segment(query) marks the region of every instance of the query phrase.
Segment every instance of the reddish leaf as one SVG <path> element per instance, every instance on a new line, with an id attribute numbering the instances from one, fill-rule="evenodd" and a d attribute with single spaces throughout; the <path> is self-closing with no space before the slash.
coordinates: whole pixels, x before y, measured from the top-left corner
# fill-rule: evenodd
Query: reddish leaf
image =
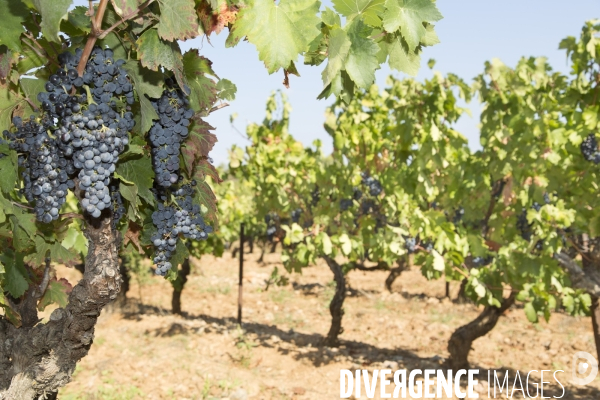
<path id="1" fill-rule="evenodd" d="M 226 2 L 221 3 L 218 10 L 212 10 L 208 2 L 204 2 L 198 10 L 198 16 L 203 26 L 205 34 L 208 36 L 214 32 L 218 34 L 227 26 L 234 23 L 236 19 L 238 11 L 238 8 L 234 6 L 228 6 Z"/>
<path id="2" fill-rule="evenodd" d="M 194 175 L 195 167 L 201 160 L 207 160 L 209 152 L 211 151 L 217 141 L 216 135 L 211 132 L 214 128 L 197 115 L 193 116 L 193 125 L 188 138 L 186 140 L 181 152 L 183 156 L 185 166 L 189 174 Z"/>

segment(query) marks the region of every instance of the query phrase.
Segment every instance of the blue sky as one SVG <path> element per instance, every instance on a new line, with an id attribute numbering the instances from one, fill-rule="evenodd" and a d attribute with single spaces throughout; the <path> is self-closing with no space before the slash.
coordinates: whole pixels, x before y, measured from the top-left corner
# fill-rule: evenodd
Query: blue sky
<path id="1" fill-rule="evenodd" d="M 558 43 L 566 36 L 578 36 L 584 21 L 600 17 L 600 0 L 573 0 L 568 2 L 555 0 L 506 0 L 502 1 L 470 0 L 438 0 L 437 4 L 444 17 L 435 27 L 442 43 L 424 50 L 422 57 L 422 67 L 416 79 L 428 78 L 433 74 L 425 64 L 430 57 L 436 60 L 435 70 L 445 73 L 452 72 L 469 81 L 483 71 L 484 61 L 498 58 L 509 65 L 514 65 L 521 56 L 546 56 L 555 70 L 567 73 L 569 69 L 564 51 L 558 50 Z M 253 45 L 243 41 L 236 48 L 225 48 L 224 44 L 227 34 L 225 29 L 220 35 L 211 37 L 209 44 L 205 37 L 181 42 L 182 51 L 197 47 L 201 54 L 210 59 L 217 74 L 234 82 L 238 89 L 236 99 L 227 107 L 215 112 L 208 117 L 208 121 L 215 127 L 218 141 L 211 154 L 216 164 L 227 163 L 227 151 L 234 143 L 243 146 L 248 142 L 231 127 L 229 120 L 231 114 L 238 113 L 235 125 L 238 130 L 244 132 L 247 123 L 263 121 L 265 101 L 272 91 L 280 89 L 287 94 L 293 109 L 291 116 L 291 133 L 308 146 L 316 139 L 321 139 L 325 153 L 331 151 L 331 141 L 323 128 L 324 110 L 334 99 L 315 100 L 322 89 L 321 72 L 325 65 L 310 67 L 297 63 L 301 78 L 291 76 L 290 89 L 285 89 L 282 84 L 283 72 L 268 75 Z M 466 116 L 459 121 L 457 129 L 467 137 L 472 148 L 478 148 L 478 106 L 472 103 L 473 118 Z M 392 71 L 385 67 L 377 72 L 377 85 L 384 87 L 386 78 Z M 75 0 L 75 4 L 82 5 L 87 1 Z M 325 1 L 323 6 L 331 6 L 330 1 Z"/>

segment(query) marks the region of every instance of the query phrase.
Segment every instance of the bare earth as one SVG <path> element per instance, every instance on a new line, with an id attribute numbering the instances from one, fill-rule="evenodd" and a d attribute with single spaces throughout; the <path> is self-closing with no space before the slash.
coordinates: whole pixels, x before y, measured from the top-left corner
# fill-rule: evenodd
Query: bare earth
<path id="1" fill-rule="evenodd" d="M 123 312 L 104 312 L 97 326 L 94 343 L 89 354 L 79 365 L 72 382 L 60 392 L 59 399 L 282 399 L 340 399 L 340 369 L 439 369 L 447 355 L 447 341 L 455 328 L 475 318 L 479 310 L 472 304 L 456 304 L 444 297 L 444 281 L 428 282 L 417 269 L 406 272 L 396 280 L 393 295 L 384 289 L 386 273 L 353 271 L 349 275 L 350 290 L 346 301 L 341 348 L 337 349 L 319 347 L 319 342 L 328 329 L 330 321 L 328 303 L 333 293 L 332 275 L 324 263 L 305 269 L 303 275 L 291 275 L 289 286 L 265 288 L 265 281 L 279 261 L 279 254 L 267 254 L 264 265 L 257 263 L 258 254 L 246 254 L 244 292 L 244 331 L 236 327 L 238 261 L 227 252 L 223 258 L 204 257 L 201 261 L 194 260 L 193 272 L 183 293 L 182 300 L 185 317 L 170 315 L 171 285 L 162 279 L 154 278 L 140 286 L 133 280 L 128 296 L 129 304 Z M 600 399 L 600 378 L 583 388 L 571 384 L 571 360 L 576 350 L 596 354 L 589 318 L 574 318 L 555 312 L 549 323 L 529 324 L 521 308 L 514 308 L 508 311 L 491 333 L 475 342 L 470 358 L 471 366 L 480 370 L 478 390 L 481 398 L 487 399 L 487 370 L 508 371 L 511 383 L 518 369 L 523 380 L 530 370 L 565 370 L 557 375 L 566 388 L 564 399 Z M 64 268 L 58 272 L 74 283 L 81 277 L 76 270 Z M 562 391 L 559 385 L 546 385 L 545 396 L 560 396 Z M 459 285 L 453 284 L 451 291 L 455 297 Z M 518 390 L 512 398 L 523 398 Z M 374 398 L 380 399 L 378 386 Z M 538 383 L 540 374 L 532 374 Z M 495 398 L 508 398 L 498 393 Z"/>

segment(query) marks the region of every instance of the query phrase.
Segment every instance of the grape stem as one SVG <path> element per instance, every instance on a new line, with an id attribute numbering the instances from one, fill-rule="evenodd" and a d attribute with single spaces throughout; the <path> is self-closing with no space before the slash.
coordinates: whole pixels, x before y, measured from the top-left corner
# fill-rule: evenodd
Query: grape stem
<path id="1" fill-rule="evenodd" d="M 88 38 L 81 57 L 77 70 L 81 77 L 94 47 L 96 40 L 104 38 L 116 28 L 127 21 L 135 17 L 144 9 L 154 2 L 156 0 L 147 0 L 130 13 L 121 17 L 120 21 L 117 22 L 105 30 L 101 30 L 102 21 L 108 4 L 108 0 L 100 0 L 97 11 L 95 13 L 92 1 L 90 1 L 90 8 L 89 15 L 91 19 L 92 29 Z"/>
<path id="2" fill-rule="evenodd" d="M 225 102 L 213 107 L 209 110 L 209 114 L 216 111 L 226 107 L 230 105 L 230 104 Z"/>

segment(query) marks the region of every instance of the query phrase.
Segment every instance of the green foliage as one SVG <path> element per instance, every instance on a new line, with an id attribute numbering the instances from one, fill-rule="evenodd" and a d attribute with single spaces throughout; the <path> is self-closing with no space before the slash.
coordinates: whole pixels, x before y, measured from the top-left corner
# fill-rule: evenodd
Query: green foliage
<path id="1" fill-rule="evenodd" d="M 513 69 L 496 60 L 486 63 L 484 72 L 470 85 L 454 75 L 439 75 L 423 82 L 390 78 L 386 90 L 373 86 L 357 91 L 353 97 L 341 95 L 328 112 L 325 126 L 335 146 L 331 156 L 322 155 L 318 142 L 306 149 L 288 133 L 289 104 L 272 96 L 267 103 L 267 116 L 261 125 L 249 125 L 247 133 L 253 143 L 243 151 L 235 147 L 230 154 L 230 169 L 241 180 L 255 195 L 256 229 L 271 228 L 270 239 L 283 242 L 282 260 L 289 271 L 299 271 L 323 255 L 343 259 L 345 272 L 367 261 L 388 266 L 415 253 L 411 260 L 428 279 L 467 280 L 466 295 L 481 304 L 499 306 L 506 291 L 516 292 L 529 320 L 548 319 L 552 311 L 561 307 L 574 316 L 588 313 L 591 305 L 589 295 L 571 285 L 569 277 L 553 256 L 564 251 L 578 260 L 588 260 L 588 268 L 598 268 L 597 249 L 582 251 L 581 238 L 597 244 L 599 232 L 598 166 L 582 157 L 580 146 L 584 139 L 600 129 L 599 83 L 600 25 L 594 21 L 586 23 L 579 39 L 567 38 L 561 42 L 573 65 L 570 77 L 552 71 L 544 58 L 522 58 Z M 358 82 L 360 74 L 369 72 L 368 63 L 347 68 L 354 48 L 363 39 L 351 36 L 371 24 L 381 5 L 372 1 L 349 5 L 335 3 L 336 9 L 348 18 L 344 30 L 330 9 L 323 12 L 329 43 L 329 59 L 322 77 L 327 85 L 335 86 L 336 77 L 346 76 L 346 82 Z M 433 22 L 440 18 L 436 8 L 425 1 L 386 2 L 389 13 L 382 23 L 392 29 L 399 23 L 403 46 L 438 40 L 428 33 L 428 24 L 413 24 L 409 21 Z M 460 100 L 469 102 L 476 94 L 484 105 L 481 120 L 481 151 L 471 152 L 463 135 L 453 125 L 468 111 L 459 106 Z M 364 61 L 369 45 L 358 48 Z M 292 220 L 293 211 L 300 210 L 300 217 Z M 380 189 L 371 189 L 375 180 Z M 316 57 L 321 46 L 314 46 Z"/>

